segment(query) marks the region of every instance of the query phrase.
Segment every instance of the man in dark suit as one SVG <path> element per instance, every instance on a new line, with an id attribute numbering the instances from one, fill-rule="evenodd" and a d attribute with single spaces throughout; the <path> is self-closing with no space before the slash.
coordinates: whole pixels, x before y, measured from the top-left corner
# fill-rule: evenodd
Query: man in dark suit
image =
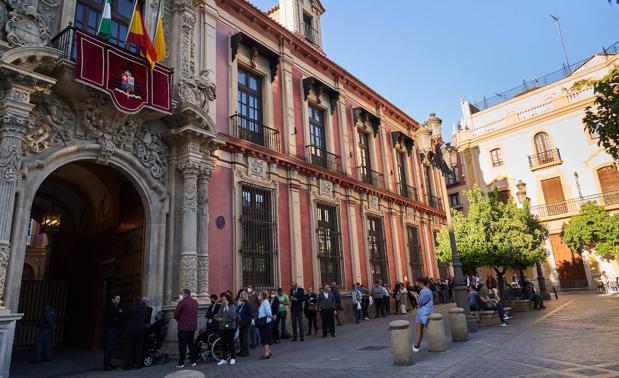
<path id="1" fill-rule="evenodd" d="M 126 331 L 128 344 L 127 354 L 125 364 L 125 370 L 131 369 L 132 367 L 141 368 L 143 364 L 143 354 L 145 334 L 150 322 L 148 318 L 147 309 L 146 305 L 141 298 L 137 298 L 134 303 L 128 307 L 126 314 L 126 319 L 127 327 Z"/>
<path id="2" fill-rule="evenodd" d="M 336 310 L 336 300 L 334 295 L 329 285 L 325 285 L 323 291 L 318 295 L 317 304 L 318 310 L 319 308 L 322 323 L 323 333 L 323 337 L 326 337 L 329 332 L 333 338 L 335 335 L 334 315 Z"/>
<path id="3" fill-rule="evenodd" d="M 105 335 L 104 360 L 104 370 L 112 370 L 117 368 L 117 366 L 113 365 L 111 361 L 111 355 L 118 335 L 118 331 L 120 327 L 120 323 L 123 312 L 119 305 L 120 301 L 120 296 L 114 294 L 111 298 L 111 303 L 106 307 L 104 319 Z"/>
<path id="4" fill-rule="evenodd" d="M 300 341 L 304 341 L 304 332 L 303 313 L 305 297 L 305 293 L 303 288 L 298 287 L 297 282 L 292 282 L 292 287 L 290 291 L 289 299 L 291 304 L 290 308 L 292 323 L 293 337 L 292 342 L 297 341 L 297 333 L 300 337 Z"/>

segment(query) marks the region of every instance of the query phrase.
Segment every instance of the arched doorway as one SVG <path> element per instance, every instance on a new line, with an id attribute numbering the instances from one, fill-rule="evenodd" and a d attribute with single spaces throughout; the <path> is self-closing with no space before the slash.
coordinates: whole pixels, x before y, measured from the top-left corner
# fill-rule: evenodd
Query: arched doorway
<path id="1" fill-rule="evenodd" d="M 22 278 L 18 309 L 25 316 L 16 329 L 14 348 L 31 348 L 35 340 L 37 320 L 44 305 L 52 305 L 57 315 L 57 325 L 53 338 L 56 345 L 89 350 L 99 349 L 102 343 L 103 331 L 103 310 L 108 298 L 114 293 L 120 294 L 123 308 L 137 296 L 143 295 L 143 276 L 145 237 L 145 208 L 141 197 L 131 181 L 121 172 L 111 167 L 86 161 L 75 161 L 61 166 L 47 176 L 34 195 L 29 218 L 26 241 L 25 262 L 31 269 Z"/>

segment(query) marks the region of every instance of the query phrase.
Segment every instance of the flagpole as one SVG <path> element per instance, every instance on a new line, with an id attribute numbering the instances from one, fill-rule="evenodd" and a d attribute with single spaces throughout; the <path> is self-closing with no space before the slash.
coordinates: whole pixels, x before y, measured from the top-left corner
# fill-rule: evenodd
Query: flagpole
<path id="1" fill-rule="evenodd" d="M 131 18 L 129 24 L 129 28 L 130 28 L 132 24 L 133 24 L 133 21 L 135 14 L 138 0 L 134 0 L 133 10 Z M 125 46 L 126 49 L 127 47 L 127 41 L 130 31 L 130 29 L 129 30 L 128 28 L 127 33 L 124 44 Z"/>
<path id="2" fill-rule="evenodd" d="M 159 3 L 157 16 L 155 19 L 153 32 L 151 35 L 155 38 L 157 30 L 159 17 L 161 16 L 162 6 L 164 0 L 160 0 Z"/>

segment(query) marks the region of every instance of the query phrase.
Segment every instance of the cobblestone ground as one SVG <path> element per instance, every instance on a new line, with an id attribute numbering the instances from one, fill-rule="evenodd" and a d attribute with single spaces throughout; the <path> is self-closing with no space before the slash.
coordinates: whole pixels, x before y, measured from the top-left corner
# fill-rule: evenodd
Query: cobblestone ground
<path id="1" fill-rule="evenodd" d="M 205 372 L 207 377 L 348 377 L 560 377 L 619 377 L 619 295 L 610 296 L 588 293 L 562 293 L 559 300 L 548 301 L 546 310 L 515 314 L 510 328 L 490 327 L 471 334 L 468 343 L 449 343 L 447 353 L 431 353 L 424 350 L 425 341 L 422 345 L 422 352 L 415 354 L 416 365 L 407 367 L 393 367 L 387 324 L 401 316 L 395 316 L 338 327 L 336 338 L 307 337 L 304 343 L 285 342 L 275 346 L 273 360 L 258 361 L 258 352 L 247 358 L 239 358 L 235 366 L 198 365 L 197 369 Z M 75 356 L 58 355 L 54 362 L 43 365 L 31 365 L 17 360 L 12 371 L 13 377 L 128 377 L 161 377 L 175 370 L 174 363 L 131 371 L 102 372 L 94 370 L 99 367 L 101 356 L 88 353 Z M 445 315 L 449 306 L 436 306 L 437 310 Z M 404 318 L 412 321 L 411 315 Z"/>

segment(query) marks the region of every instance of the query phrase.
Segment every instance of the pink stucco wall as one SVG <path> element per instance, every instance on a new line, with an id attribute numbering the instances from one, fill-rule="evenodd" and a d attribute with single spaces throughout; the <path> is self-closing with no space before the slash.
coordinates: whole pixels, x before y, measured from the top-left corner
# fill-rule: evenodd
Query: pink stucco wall
<path id="1" fill-rule="evenodd" d="M 233 266 L 233 254 L 238 252 L 232 250 L 232 228 L 235 221 L 232 216 L 232 205 L 233 201 L 231 188 L 232 178 L 232 170 L 221 166 L 216 166 L 212 177 L 209 183 L 209 195 L 208 199 L 209 209 L 208 241 L 209 249 L 209 291 L 212 293 L 219 293 L 233 288 L 233 277 L 232 270 L 229 268 Z M 225 220 L 225 225 L 223 229 L 217 228 L 215 220 L 218 216 L 223 216 Z"/>

